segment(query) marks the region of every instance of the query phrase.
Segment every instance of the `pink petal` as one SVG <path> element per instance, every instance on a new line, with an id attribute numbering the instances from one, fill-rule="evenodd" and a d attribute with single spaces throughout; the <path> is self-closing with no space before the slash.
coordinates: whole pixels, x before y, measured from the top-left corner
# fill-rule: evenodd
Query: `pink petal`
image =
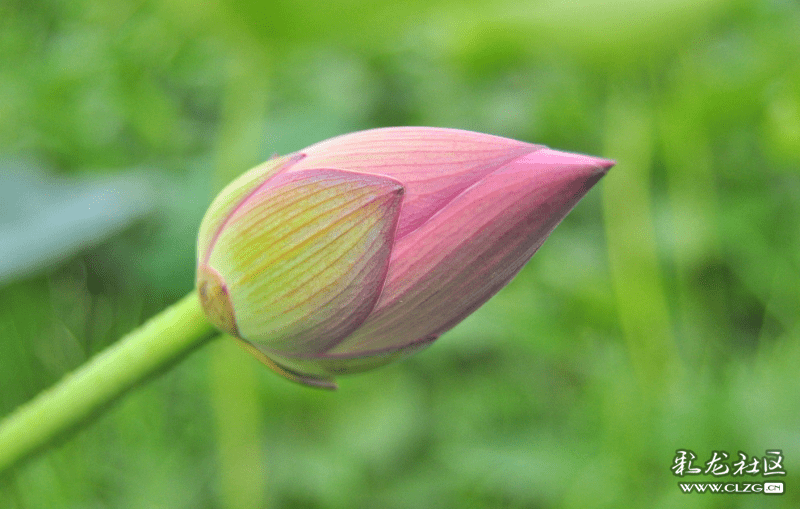
<path id="1" fill-rule="evenodd" d="M 394 127 L 357 132 L 326 140 L 300 151 L 307 156 L 286 171 L 292 172 L 316 168 L 336 168 L 391 177 L 403 183 L 406 193 L 395 239 L 401 239 L 419 226 L 463 191 L 496 169 L 524 155 L 538 150 L 543 147 L 510 139 L 462 130 L 425 127 Z"/>
<path id="2" fill-rule="evenodd" d="M 612 165 L 612 161 L 543 149 L 519 158 L 487 176 L 454 199 L 427 222 L 398 242 L 393 249 L 389 271 L 382 295 L 369 317 L 357 331 L 331 350 L 332 354 L 358 354 L 386 348 L 403 346 L 441 334 L 461 321 L 509 282 L 531 257 L 555 227 Z"/>

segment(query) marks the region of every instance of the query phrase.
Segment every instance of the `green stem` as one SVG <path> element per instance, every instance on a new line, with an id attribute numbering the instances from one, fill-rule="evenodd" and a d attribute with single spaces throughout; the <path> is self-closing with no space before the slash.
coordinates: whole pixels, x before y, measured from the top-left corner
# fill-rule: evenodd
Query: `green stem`
<path id="1" fill-rule="evenodd" d="M 215 330 L 205 317 L 200 307 L 197 294 L 193 291 L 177 303 L 163 311 L 67 376 L 54 386 L 20 407 L 0 422 L 0 472 L 39 451 L 66 432 L 73 430 L 108 406 L 124 393 L 149 377 L 172 364 L 211 338 Z"/>

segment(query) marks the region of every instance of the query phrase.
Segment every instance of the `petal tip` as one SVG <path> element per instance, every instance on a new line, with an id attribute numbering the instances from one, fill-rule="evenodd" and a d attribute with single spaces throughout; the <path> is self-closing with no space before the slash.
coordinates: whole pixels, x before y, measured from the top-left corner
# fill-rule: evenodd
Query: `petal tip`
<path id="1" fill-rule="evenodd" d="M 615 160 L 599 158 L 594 158 L 596 159 L 594 164 L 597 170 L 597 173 L 601 174 L 601 176 L 606 174 L 612 167 L 616 165 L 616 161 Z"/>
<path id="2" fill-rule="evenodd" d="M 582 154 L 560 151 L 548 148 L 542 148 L 528 156 L 537 162 L 542 163 L 572 165 L 594 167 L 603 172 L 607 172 L 610 168 L 616 164 L 616 161 Z"/>

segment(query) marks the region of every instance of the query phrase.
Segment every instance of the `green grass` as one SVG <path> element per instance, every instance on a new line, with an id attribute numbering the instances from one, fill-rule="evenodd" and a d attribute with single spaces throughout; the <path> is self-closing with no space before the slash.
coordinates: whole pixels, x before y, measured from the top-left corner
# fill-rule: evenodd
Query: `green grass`
<path id="1" fill-rule="evenodd" d="M 231 342 L 213 342 L 155 381 L 128 395 L 95 422 L 0 478 L 0 509 L 71 507 L 279 508 L 797 507 L 800 502 L 800 162 L 800 8 L 792 1 L 518 2 L 418 2 L 387 4 L 350 0 L 318 9 L 311 3 L 176 0 L 125 2 L 8 1 L 0 7 L 0 188 L 12 168 L 37 169 L 79 184 L 112 175 L 133 175 L 150 211 L 47 264 L 0 274 L 0 415 L 6 415 L 192 288 L 196 228 L 216 189 L 255 163 L 343 132 L 389 125 L 433 125 L 476 130 L 616 159 L 618 164 L 565 220 L 517 278 L 480 310 L 420 355 L 374 372 L 342 379 L 334 394 L 293 385 L 264 368 Z M 785 495 L 682 495 L 670 470 L 676 449 L 692 449 L 704 463 L 714 450 L 760 456 L 768 449 L 783 449 Z M 45 194 L 22 218 L 60 211 Z M 0 205 L 0 224 L 21 215 Z M 761 476 L 725 482 L 771 481 Z"/>

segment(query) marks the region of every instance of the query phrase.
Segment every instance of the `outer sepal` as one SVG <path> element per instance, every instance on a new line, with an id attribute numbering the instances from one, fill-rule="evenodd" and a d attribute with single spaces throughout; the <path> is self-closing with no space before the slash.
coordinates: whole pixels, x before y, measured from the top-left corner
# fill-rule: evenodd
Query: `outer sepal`
<path id="1" fill-rule="evenodd" d="M 215 298 L 203 304 L 210 317 L 217 316 L 217 326 L 243 339 L 266 352 L 288 352 L 292 354 L 312 354 L 327 350 L 358 327 L 374 307 L 384 282 L 403 195 L 403 186 L 393 179 L 338 170 L 320 169 L 312 172 L 280 173 L 253 191 L 239 204 L 232 209 L 207 256 L 206 262 L 198 268 L 198 287 L 201 293 Z"/>

